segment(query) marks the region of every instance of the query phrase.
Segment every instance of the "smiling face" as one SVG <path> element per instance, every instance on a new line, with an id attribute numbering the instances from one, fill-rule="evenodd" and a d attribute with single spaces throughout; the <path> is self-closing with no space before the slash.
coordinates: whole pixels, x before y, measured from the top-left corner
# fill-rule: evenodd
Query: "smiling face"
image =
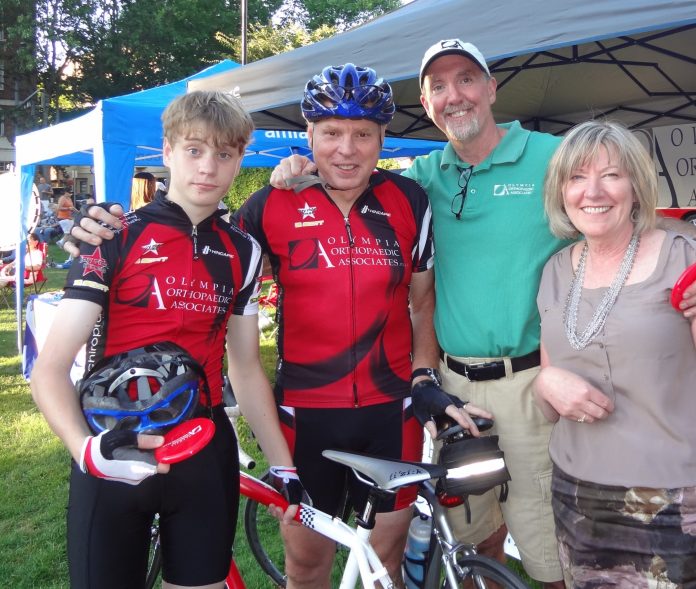
<path id="1" fill-rule="evenodd" d="M 491 107 L 496 98 L 496 82 L 494 78 L 488 78 L 475 62 L 461 55 L 445 55 L 437 59 L 429 65 L 425 74 L 421 98 L 421 102 L 428 115 L 436 126 L 445 133 L 450 141 L 467 142 L 477 137 L 483 129 L 494 123 Z"/>
<path id="2" fill-rule="evenodd" d="M 329 118 L 311 124 L 308 128 L 308 139 L 319 173 L 331 187 L 339 190 L 343 200 L 351 200 L 360 196 L 367 186 L 371 175 L 378 161 L 386 128 L 372 121 L 361 119 L 357 120 Z"/>
<path id="3" fill-rule="evenodd" d="M 634 231 L 631 219 L 631 211 L 636 200 L 631 180 L 627 172 L 620 164 L 619 159 L 613 149 L 601 145 L 594 157 L 573 170 L 562 190 L 563 202 L 567 216 L 576 228 L 589 239 L 623 239 Z"/>
<path id="4" fill-rule="evenodd" d="M 170 168 L 171 178 L 167 198 L 183 207 L 194 223 L 198 222 L 213 213 L 221 200 L 226 194 L 240 169 L 242 154 L 240 148 L 227 145 L 215 145 L 212 134 L 205 124 L 195 125 L 190 127 L 185 137 L 176 137 L 173 143 L 164 139 L 163 159 L 166 166 Z"/>

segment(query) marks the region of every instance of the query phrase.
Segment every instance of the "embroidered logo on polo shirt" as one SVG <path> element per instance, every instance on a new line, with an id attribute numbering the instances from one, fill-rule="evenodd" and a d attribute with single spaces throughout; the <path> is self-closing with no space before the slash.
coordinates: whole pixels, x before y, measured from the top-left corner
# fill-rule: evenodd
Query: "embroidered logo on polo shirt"
<path id="1" fill-rule="evenodd" d="M 504 184 L 495 184 L 493 187 L 493 196 L 506 196 L 517 195 L 528 196 L 534 193 L 535 187 L 535 183 L 508 183 Z"/>

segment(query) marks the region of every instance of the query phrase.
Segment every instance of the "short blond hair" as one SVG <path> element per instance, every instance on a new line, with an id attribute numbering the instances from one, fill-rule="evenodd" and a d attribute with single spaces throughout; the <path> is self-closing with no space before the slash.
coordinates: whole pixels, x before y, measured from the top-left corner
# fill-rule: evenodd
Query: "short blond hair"
<path id="1" fill-rule="evenodd" d="M 250 116 L 243 107 L 239 99 L 228 93 L 217 91 L 198 90 L 180 96 L 170 103 L 162 114 L 163 134 L 171 146 L 179 138 L 188 136 L 192 129 L 198 125 L 203 124 L 207 129 L 215 147 L 229 146 L 239 149 L 239 154 L 243 154 L 254 130 L 254 124 Z"/>
<path id="2" fill-rule="evenodd" d="M 559 238 L 576 238 L 581 234 L 570 220 L 565 210 L 563 199 L 563 190 L 573 172 L 595 158 L 602 146 L 618 158 L 617 165 L 625 170 L 631 182 L 638 204 L 637 208 L 633 208 L 632 217 L 636 232 L 640 234 L 655 227 L 658 195 L 657 190 L 657 175 L 655 166 L 647 151 L 635 135 L 618 122 L 590 120 L 573 127 L 566 135 L 549 163 L 546 175 L 544 189 L 544 206 L 552 233 Z"/>

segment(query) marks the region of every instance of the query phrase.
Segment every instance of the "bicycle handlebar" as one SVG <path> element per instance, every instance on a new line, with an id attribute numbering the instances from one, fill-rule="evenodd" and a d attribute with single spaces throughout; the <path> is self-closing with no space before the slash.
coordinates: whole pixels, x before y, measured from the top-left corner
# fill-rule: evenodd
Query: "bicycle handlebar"
<path id="1" fill-rule="evenodd" d="M 240 472 L 240 490 L 241 494 L 267 507 L 273 505 L 280 508 L 284 511 L 288 508 L 289 504 L 285 497 L 272 487 L 260 480 L 244 472 Z M 306 505 L 301 503 L 299 508 L 293 520 L 301 523 L 300 516 L 302 510 Z"/>
<path id="2" fill-rule="evenodd" d="M 435 422 L 438 433 L 436 439 L 445 443 L 450 443 L 458 440 L 472 437 L 471 433 L 460 425 L 455 422 L 448 415 L 440 415 L 435 418 Z M 493 427 L 494 421 L 491 419 L 475 416 L 471 417 L 480 432 L 487 431 Z"/>

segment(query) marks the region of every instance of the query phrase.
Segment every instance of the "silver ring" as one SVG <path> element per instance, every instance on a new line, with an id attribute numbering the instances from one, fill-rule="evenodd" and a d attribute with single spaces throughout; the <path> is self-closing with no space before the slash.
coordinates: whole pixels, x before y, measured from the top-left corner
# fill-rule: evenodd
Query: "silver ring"
<path id="1" fill-rule="evenodd" d="M 581 423 L 585 422 L 586 418 L 586 414 L 583 414 L 583 416 L 577 420 L 580 424 Z"/>

